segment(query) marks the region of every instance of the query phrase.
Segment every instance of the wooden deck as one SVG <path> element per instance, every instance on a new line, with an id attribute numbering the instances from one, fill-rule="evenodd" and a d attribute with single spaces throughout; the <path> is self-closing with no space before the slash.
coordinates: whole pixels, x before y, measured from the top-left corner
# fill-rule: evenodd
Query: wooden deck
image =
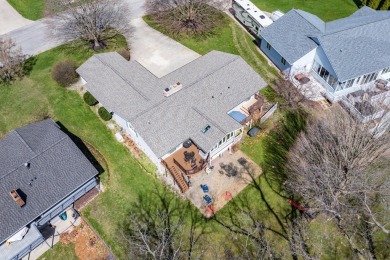
<path id="1" fill-rule="evenodd" d="M 188 148 L 183 147 L 164 160 L 163 162 L 171 174 L 181 190 L 182 193 L 186 192 L 189 188 L 187 181 L 187 176 L 195 174 L 203 170 L 207 164 L 207 160 L 204 160 L 199 154 L 199 150 L 195 144 L 193 144 Z M 194 153 L 193 159 L 190 161 L 185 161 L 185 153 Z"/>
<path id="2" fill-rule="evenodd" d="M 174 166 L 180 170 L 185 174 L 187 175 L 194 174 L 204 169 L 205 164 L 205 160 L 199 155 L 199 150 L 195 144 L 192 144 L 189 148 L 185 148 L 183 147 L 164 160 L 168 167 Z M 185 161 L 185 157 L 184 152 L 190 153 L 194 152 L 194 163 Z"/>

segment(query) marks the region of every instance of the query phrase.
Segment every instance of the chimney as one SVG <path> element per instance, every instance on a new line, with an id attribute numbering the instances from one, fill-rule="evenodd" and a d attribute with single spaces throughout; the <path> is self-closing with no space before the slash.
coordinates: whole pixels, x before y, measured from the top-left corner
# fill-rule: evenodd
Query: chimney
<path id="1" fill-rule="evenodd" d="M 25 201 L 22 199 L 17 191 L 18 190 L 11 190 L 10 193 L 11 196 L 16 203 L 21 207 L 23 207 L 25 205 Z"/>

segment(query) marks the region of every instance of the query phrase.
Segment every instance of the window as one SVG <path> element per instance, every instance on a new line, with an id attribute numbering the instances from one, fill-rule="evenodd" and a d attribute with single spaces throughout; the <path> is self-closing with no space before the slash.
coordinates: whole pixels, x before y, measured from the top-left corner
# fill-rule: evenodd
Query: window
<path id="1" fill-rule="evenodd" d="M 266 48 L 269 50 L 271 50 L 271 45 L 268 43 L 267 42 Z"/>
<path id="2" fill-rule="evenodd" d="M 390 72 L 390 67 L 383 69 L 382 73 L 380 74 L 384 74 Z"/>
<path id="3" fill-rule="evenodd" d="M 334 89 L 337 89 L 338 79 L 329 73 L 329 71 L 320 64 L 318 62 L 314 61 L 312 69 L 314 71 L 329 85 Z M 343 85 L 345 84 L 340 84 L 341 87 L 345 86 Z"/>
<path id="4" fill-rule="evenodd" d="M 361 84 L 366 84 L 376 79 L 379 73 L 377 72 L 373 73 L 364 75 L 362 79 Z"/>
<path id="5" fill-rule="evenodd" d="M 281 61 L 283 65 L 286 65 L 286 60 L 282 57 Z"/>
<path id="6" fill-rule="evenodd" d="M 346 84 L 345 88 L 349 88 L 353 85 L 354 79 L 350 80 L 348 80 Z"/>

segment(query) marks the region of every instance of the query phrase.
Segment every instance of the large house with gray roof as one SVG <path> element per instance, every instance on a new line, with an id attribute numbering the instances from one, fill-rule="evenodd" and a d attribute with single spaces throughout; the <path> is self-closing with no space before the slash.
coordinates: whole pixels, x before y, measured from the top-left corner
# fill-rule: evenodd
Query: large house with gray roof
<path id="1" fill-rule="evenodd" d="M 248 108 L 260 101 L 256 95 L 266 84 L 258 74 L 239 56 L 213 51 L 160 78 L 155 76 L 136 61 L 127 61 L 116 53 L 96 54 L 82 65 L 77 70 L 85 84 L 85 88 L 109 111 L 113 113 L 113 118 L 121 127 L 126 134 L 130 136 L 153 162 L 161 173 L 170 172 L 183 192 L 188 189 L 188 176 L 198 172 L 203 169 L 216 157 L 222 152 L 227 150 L 241 139 L 243 130 L 243 123 L 248 122 Z"/>
<path id="2" fill-rule="evenodd" d="M 297 74 L 304 73 L 311 73 L 326 89 L 326 97 L 332 101 L 336 101 L 341 96 L 359 90 L 379 79 L 385 81 L 390 79 L 390 11 L 377 11 L 367 7 L 363 7 L 348 17 L 328 22 L 323 21 L 315 15 L 299 10 L 293 9 L 258 34 L 261 39 L 260 48 L 284 74 L 287 77 L 291 78 Z"/>
<path id="3" fill-rule="evenodd" d="M 45 241 L 41 231 L 49 222 L 67 210 L 79 198 L 98 185 L 97 177 L 98 171 L 79 149 L 69 136 L 63 132 L 53 120 L 49 119 L 13 130 L 0 140 L 0 255 L 0 259 L 20 259 Z"/>

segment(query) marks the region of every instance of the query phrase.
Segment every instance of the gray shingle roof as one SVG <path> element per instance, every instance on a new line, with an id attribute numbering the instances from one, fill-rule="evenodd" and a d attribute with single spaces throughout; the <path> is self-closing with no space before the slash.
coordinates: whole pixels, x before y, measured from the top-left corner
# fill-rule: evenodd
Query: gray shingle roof
<path id="1" fill-rule="evenodd" d="M 352 16 L 339 20 L 334 21 L 328 24 L 326 33 L 319 37 L 320 43 L 326 54 L 340 82 L 347 80 L 366 74 L 378 71 L 386 67 L 390 66 L 390 34 L 390 11 L 376 11 L 370 12 L 364 11 L 367 15 L 360 14 L 356 16 Z"/>
<path id="2" fill-rule="evenodd" d="M 271 44 L 273 48 L 291 64 L 293 63 L 320 44 L 322 47 L 334 70 L 339 81 L 343 81 L 354 78 L 361 75 L 371 73 L 390 66 L 390 41 L 388 35 L 390 35 L 390 11 L 376 11 L 368 7 L 363 7 L 348 17 L 325 23 L 315 16 L 300 10 L 292 10 L 263 30 L 260 34 L 265 40 Z"/>
<path id="3" fill-rule="evenodd" d="M 321 29 L 324 29 L 324 22 L 317 17 L 313 15 L 300 10 L 293 9 L 284 15 L 271 25 L 263 29 L 260 33 L 261 37 L 265 39 L 282 57 L 284 57 L 290 65 L 312 50 L 317 47 L 316 43 L 307 36 L 313 36 L 321 34 Z"/>
<path id="4" fill-rule="evenodd" d="M 60 130 L 57 124 L 51 120 L 47 120 L 22 127 L 14 130 L 5 136 L 0 141 L 0 160 L 1 164 L 0 171 L 0 243 L 28 224 L 86 182 L 98 174 L 95 168 L 66 134 Z M 12 199 L 8 192 L 14 189 L 20 189 L 26 196 L 26 202 L 25 206 L 21 207 Z M 25 162 L 30 162 L 30 167 L 23 166 Z"/>
<path id="5" fill-rule="evenodd" d="M 142 90 L 146 96 L 151 95 L 150 101 L 144 101 L 137 104 L 135 110 L 133 108 L 138 101 L 139 95 L 128 95 L 129 88 L 119 81 L 115 88 L 116 92 L 112 94 L 101 83 L 100 77 L 105 74 L 99 72 L 106 70 L 106 65 L 95 66 L 95 58 L 91 58 L 78 69 L 79 74 L 87 81 L 87 88 L 106 107 L 121 106 L 111 110 L 130 122 L 157 156 L 161 157 L 190 137 L 206 152 L 208 151 L 228 133 L 241 127 L 241 125 L 229 116 L 227 112 L 267 85 L 255 71 L 238 56 L 217 51 L 213 51 L 159 79 L 156 78 L 144 68 L 143 74 L 148 76 L 152 82 L 145 90 L 133 80 L 135 86 Z M 183 89 L 168 97 L 163 97 L 163 89 L 178 82 L 183 85 Z M 135 61 L 126 66 L 127 61 L 123 59 L 127 74 L 133 75 Z M 115 101 L 116 96 L 128 96 L 127 102 L 119 102 Z M 212 127 L 203 135 L 202 129 L 208 125 Z M 107 55 L 117 56 L 117 54 L 108 53 Z"/>

